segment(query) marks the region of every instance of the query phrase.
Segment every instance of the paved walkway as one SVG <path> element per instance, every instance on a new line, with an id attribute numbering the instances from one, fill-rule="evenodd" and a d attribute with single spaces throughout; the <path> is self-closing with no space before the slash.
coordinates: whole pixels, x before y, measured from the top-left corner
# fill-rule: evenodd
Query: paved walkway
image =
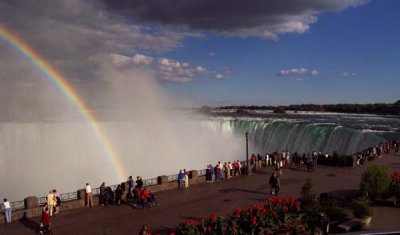
<path id="1" fill-rule="evenodd" d="M 272 166 L 258 170 L 251 176 L 236 177 L 231 179 L 210 184 L 206 183 L 194 185 L 187 190 L 171 190 L 158 193 L 159 206 L 155 208 L 149 208 L 142 210 L 134 209 L 126 205 L 107 207 L 82 208 L 63 212 L 61 207 L 61 213 L 52 218 L 52 226 L 53 234 L 137 234 L 142 224 L 147 224 L 151 230 L 160 232 L 172 229 L 180 222 L 191 217 L 195 218 L 208 217 L 213 211 L 220 215 L 229 215 L 238 207 L 245 207 L 251 204 L 263 202 L 269 195 L 267 182 L 272 170 Z M 285 169 L 281 181 L 282 188 L 279 196 L 290 196 L 299 197 L 300 190 L 306 179 L 310 178 L 317 193 L 339 190 L 358 189 L 360 177 L 366 166 L 351 168 L 344 168 L 321 166 L 317 166 L 315 174 L 307 172 L 303 169 L 297 170 Z M 381 208 L 374 208 L 374 216 L 370 229 L 400 229 L 400 208 Z M 40 218 L 36 217 L 29 220 L 0 225 L 0 234 L 34 234 L 39 224 Z M 381 159 L 375 160 L 373 163 L 390 165 L 396 171 L 400 171 L 400 156 L 386 155 Z"/>

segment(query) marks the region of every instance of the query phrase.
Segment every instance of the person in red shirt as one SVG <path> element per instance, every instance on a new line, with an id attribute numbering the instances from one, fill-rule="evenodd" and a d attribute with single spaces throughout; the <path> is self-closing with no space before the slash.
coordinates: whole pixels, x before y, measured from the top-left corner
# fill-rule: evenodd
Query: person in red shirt
<path id="1" fill-rule="evenodd" d="M 144 187 L 142 191 L 140 196 L 141 198 L 141 205 L 142 209 L 144 208 L 147 202 L 147 200 L 149 197 L 149 192 L 148 192 L 146 187 Z"/>
<path id="2" fill-rule="evenodd" d="M 40 233 L 43 234 L 43 232 L 48 232 L 50 231 L 49 226 L 50 228 L 50 219 L 49 210 L 46 206 L 42 212 L 42 221 L 43 227 L 41 227 Z"/>

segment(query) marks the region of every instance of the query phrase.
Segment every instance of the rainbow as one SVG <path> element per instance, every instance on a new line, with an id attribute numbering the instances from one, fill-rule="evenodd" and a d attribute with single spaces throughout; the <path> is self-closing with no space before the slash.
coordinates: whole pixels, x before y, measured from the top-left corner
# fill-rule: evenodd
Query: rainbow
<path id="1" fill-rule="evenodd" d="M 125 170 L 121 161 L 107 136 L 98 123 L 95 117 L 83 100 L 74 88 L 60 72 L 59 72 L 42 57 L 32 48 L 18 37 L 18 36 L 0 24 L 0 38 L 17 50 L 21 55 L 27 59 L 44 74 L 46 78 L 56 86 L 72 105 L 74 107 L 80 112 L 94 132 L 96 136 L 103 146 L 107 156 L 113 165 L 121 182 L 126 178 Z"/>

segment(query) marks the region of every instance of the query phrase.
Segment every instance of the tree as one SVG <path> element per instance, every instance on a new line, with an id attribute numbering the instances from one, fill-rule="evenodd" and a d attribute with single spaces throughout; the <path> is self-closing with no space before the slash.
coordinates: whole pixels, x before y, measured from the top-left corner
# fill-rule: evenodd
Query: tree
<path id="1" fill-rule="evenodd" d="M 276 113 L 285 114 L 286 112 L 283 106 L 279 106 L 274 109 L 274 113 Z"/>

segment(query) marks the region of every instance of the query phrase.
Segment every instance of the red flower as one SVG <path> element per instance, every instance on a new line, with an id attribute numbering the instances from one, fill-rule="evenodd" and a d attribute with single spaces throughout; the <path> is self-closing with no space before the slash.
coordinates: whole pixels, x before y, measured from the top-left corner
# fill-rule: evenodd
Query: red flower
<path id="1" fill-rule="evenodd" d="M 277 201 L 278 204 L 281 205 L 282 205 L 283 201 L 282 198 L 278 198 Z"/>
<path id="2" fill-rule="evenodd" d="M 290 205 L 293 205 L 295 201 L 296 200 L 292 197 L 294 196 L 290 196 L 289 201 Z"/>
<path id="3" fill-rule="evenodd" d="M 299 209 L 300 207 L 300 202 L 298 201 L 296 201 L 295 204 L 296 209 Z"/>
<path id="4" fill-rule="evenodd" d="M 245 214 L 246 217 L 249 217 L 250 215 L 249 211 L 248 213 L 247 211 Z"/>
<path id="5" fill-rule="evenodd" d="M 239 215 L 241 211 L 241 208 L 236 208 L 235 213 L 237 215 Z"/>
<path id="6" fill-rule="evenodd" d="M 261 211 L 261 215 L 265 215 L 266 213 L 266 209 L 264 209 Z"/>
<path id="7" fill-rule="evenodd" d="M 288 212 L 288 207 L 285 206 L 284 209 L 285 212 Z"/>
<path id="8" fill-rule="evenodd" d="M 217 219 L 217 215 L 214 213 L 213 212 L 210 216 L 210 220 L 212 221 L 216 221 Z"/>
<path id="9" fill-rule="evenodd" d="M 203 216 L 200 220 L 201 224 L 204 224 L 205 222 L 205 218 Z"/>
<path id="10" fill-rule="evenodd" d="M 212 229 L 213 228 L 209 225 L 207 228 L 208 231 L 211 231 Z"/>
<path id="11" fill-rule="evenodd" d="M 254 226 L 257 222 L 257 218 L 255 215 L 252 219 L 252 223 Z"/>
<path id="12" fill-rule="evenodd" d="M 186 223 L 185 219 L 184 221 L 183 219 L 181 223 L 185 225 Z"/>
<path id="13" fill-rule="evenodd" d="M 175 232 L 171 232 L 170 235 L 176 235 Z"/>
<path id="14" fill-rule="evenodd" d="M 192 225 L 196 225 L 196 223 L 193 219 L 189 219 L 189 224 Z"/>

